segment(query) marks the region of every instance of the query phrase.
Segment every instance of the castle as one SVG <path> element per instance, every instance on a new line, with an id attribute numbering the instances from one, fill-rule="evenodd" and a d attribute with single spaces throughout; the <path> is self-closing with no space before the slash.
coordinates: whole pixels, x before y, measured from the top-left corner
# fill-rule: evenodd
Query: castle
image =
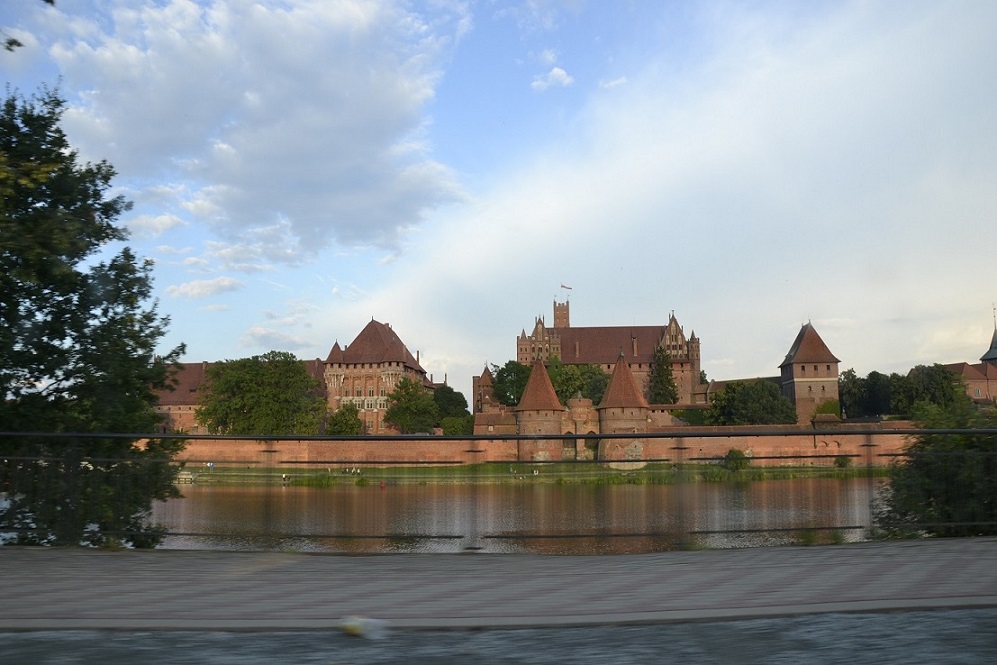
<path id="1" fill-rule="evenodd" d="M 646 393 L 655 351 L 660 346 L 670 355 L 672 373 L 679 395 L 678 404 L 706 404 L 706 384 L 701 380 L 700 353 L 700 341 L 693 331 L 687 339 L 672 311 L 665 326 L 628 326 L 572 327 L 570 323 L 570 302 L 559 303 L 555 301 L 553 305 L 553 327 L 547 327 L 543 317 L 536 317 L 532 331 L 528 336 L 523 329 L 517 339 L 517 361 L 527 366 L 537 359 L 547 362 L 556 357 L 565 365 L 584 364 L 596 365 L 611 373 L 619 357 L 623 357 L 628 365 L 641 393 Z"/>
<path id="2" fill-rule="evenodd" d="M 349 345 L 343 347 L 336 341 L 324 362 L 319 359 L 304 361 L 309 374 L 320 382 L 330 411 L 335 411 L 345 404 L 354 404 L 364 425 L 363 433 L 374 435 L 397 434 L 396 430 L 384 422 L 384 414 L 387 408 L 387 397 L 402 378 L 407 378 L 425 386 L 428 391 L 437 386 L 419 363 L 418 351 L 413 355 L 389 325 L 372 319 Z M 204 383 L 209 363 L 183 363 L 176 376 L 176 385 L 173 391 L 161 391 L 158 410 L 165 418 L 164 431 L 182 431 L 194 434 L 205 433 L 206 429 L 196 418 L 199 388 Z"/>
<path id="3" fill-rule="evenodd" d="M 717 381 L 702 383 L 700 341 L 693 331 L 688 337 L 672 312 L 666 325 L 652 326 L 571 327 L 569 303 L 554 302 L 554 326 L 547 327 L 543 317 L 536 317 L 531 335 L 523 330 L 516 340 L 518 362 L 535 366 L 522 398 L 516 408 L 503 407 L 495 398 L 489 369 L 473 379 L 472 409 L 475 416 L 474 434 L 570 433 L 649 432 L 681 423 L 670 414 L 675 409 L 708 407 L 710 397 L 724 384 Z M 303 361 L 309 373 L 321 383 L 329 409 L 334 412 L 347 403 L 356 405 L 367 435 L 389 435 L 398 432 L 384 421 L 389 395 L 403 377 L 415 381 L 431 391 L 438 385 L 420 364 L 418 351 L 414 356 L 390 326 L 372 319 L 350 344 L 341 347 L 337 339 L 325 360 Z M 804 325 L 780 367 L 781 376 L 767 379 L 779 383 L 784 394 L 796 407 L 801 422 L 810 422 L 820 404 L 838 398 L 838 360 L 829 350 L 810 323 Z M 207 432 L 196 416 L 199 391 L 210 363 L 184 363 L 177 374 L 175 390 L 161 392 L 158 409 L 164 416 L 163 431 Z M 581 396 L 560 404 L 543 363 L 557 357 L 564 364 L 593 364 L 612 374 L 603 398 L 598 406 Z M 679 396 L 677 405 L 648 405 L 646 397 L 654 353 L 659 346 L 668 352 Z M 988 366 L 997 376 L 997 364 Z"/>

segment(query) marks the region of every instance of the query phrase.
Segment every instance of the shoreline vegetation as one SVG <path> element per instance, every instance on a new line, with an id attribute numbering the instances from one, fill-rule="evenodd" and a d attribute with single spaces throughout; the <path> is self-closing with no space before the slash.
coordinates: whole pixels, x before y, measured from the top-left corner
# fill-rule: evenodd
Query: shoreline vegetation
<path id="1" fill-rule="evenodd" d="M 178 484 L 218 484 L 281 485 L 295 487 L 315 487 L 422 485 L 530 484 L 559 485 L 663 485 L 706 482 L 744 482 L 809 478 L 819 479 L 884 478 L 889 476 L 889 468 L 837 466 L 793 466 L 728 468 L 721 464 L 624 463 L 559 463 L 491 463 L 452 465 L 376 467 L 345 466 L 299 469 L 282 467 L 200 466 L 187 465 L 180 472 L 177 479 Z"/>

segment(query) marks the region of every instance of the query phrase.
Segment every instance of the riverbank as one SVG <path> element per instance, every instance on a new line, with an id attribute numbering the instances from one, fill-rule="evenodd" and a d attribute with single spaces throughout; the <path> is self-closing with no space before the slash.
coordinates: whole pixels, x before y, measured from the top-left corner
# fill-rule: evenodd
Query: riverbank
<path id="1" fill-rule="evenodd" d="M 491 463 L 456 465 L 322 468 L 250 467 L 207 465 L 196 467 L 185 466 L 178 477 L 178 483 L 272 485 L 276 484 L 305 487 L 363 486 L 383 484 L 387 486 L 402 485 L 544 484 L 565 485 L 664 485 L 705 482 L 744 482 L 809 478 L 835 479 L 888 477 L 889 469 L 881 467 L 819 466 L 795 466 L 728 468 L 721 464 L 619 463 L 562 463 L 524 463 L 502 464 Z"/>

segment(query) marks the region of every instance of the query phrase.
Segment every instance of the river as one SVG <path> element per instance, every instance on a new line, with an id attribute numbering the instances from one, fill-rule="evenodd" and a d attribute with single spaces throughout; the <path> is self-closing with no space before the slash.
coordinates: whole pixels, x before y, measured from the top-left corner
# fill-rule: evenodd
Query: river
<path id="1" fill-rule="evenodd" d="M 152 520 L 169 531 L 162 548 L 367 553 L 390 552 L 459 552 L 468 550 L 562 554 L 638 553 L 688 547 L 722 548 L 797 543 L 857 541 L 867 537 L 870 524 L 870 496 L 876 490 L 867 479 L 804 479 L 731 483 L 707 482 L 673 485 L 580 485 L 523 484 L 354 486 L 311 488 L 280 485 L 182 485 L 183 498 L 155 504 Z"/>

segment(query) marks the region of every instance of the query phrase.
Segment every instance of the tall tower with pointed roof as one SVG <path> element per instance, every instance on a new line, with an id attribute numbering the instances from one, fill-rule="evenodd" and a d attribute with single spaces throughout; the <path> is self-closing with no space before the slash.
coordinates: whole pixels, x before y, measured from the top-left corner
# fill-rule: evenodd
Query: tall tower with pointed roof
<path id="1" fill-rule="evenodd" d="M 633 375 L 623 354 L 620 354 L 611 376 L 602 400 L 598 406 L 600 425 L 600 431 L 604 433 L 625 431 L 630 432 L 646 431 L 649 406 Z"/>
<path id="2" fill-rule="evenodd" d="M 780 367 L 782 393 L 795 405 L 799 422 L 809 422 L 815 414 L 817 407 L 826 402 L 839 399 L 838 386 L 838 366 L 840 362 L 831 352 L 809 321 L 802 327 Z"/>
<path id="3" fill-rule="evenodd" d="M 521 398 L 515 409 L 518 434 L 562 434 L 562 418 L 566 411 L 557 396 L 546 368 L 541 360 L 537 359 L 533 364 L 531 373 Z M 563 451 L 561 442 L 556 440 L 520 441 L 518 457 L 521 460 L 547 461 L 562 458 Z"/>

